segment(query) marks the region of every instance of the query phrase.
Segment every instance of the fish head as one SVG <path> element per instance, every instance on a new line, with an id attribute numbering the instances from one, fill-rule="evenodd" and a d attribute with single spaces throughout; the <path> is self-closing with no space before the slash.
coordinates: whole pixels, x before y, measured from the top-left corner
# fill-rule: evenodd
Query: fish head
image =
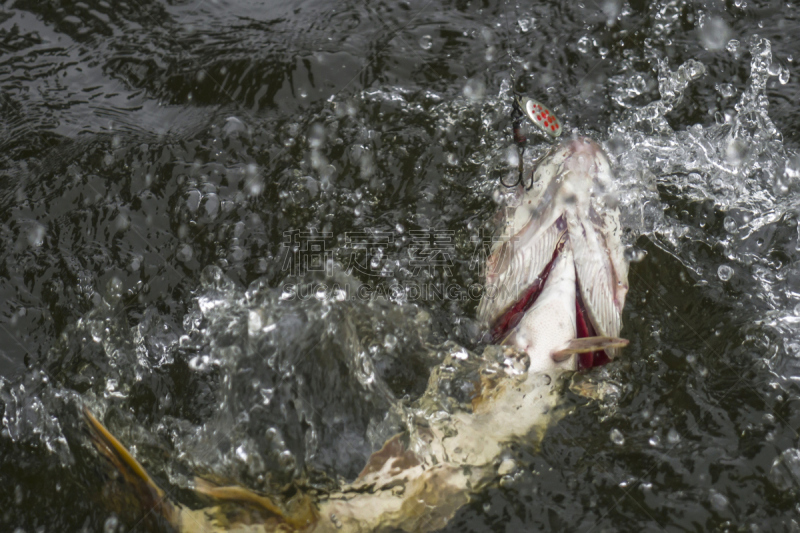
<path id="1" fill-rule="evenodd" d="M 601 364 L 617 355 L 618 350 L 613 343 L 606 343 L 602 349 L 573 354 L 560 360 L 551 355 L 577 338 L 617 338 L 622 328 L 622 312 L 628 288 L 628 266 L 622 245 L 618 203 L 614 193 L 614 178 L 608 157 L 597 143 L 586 138 L 575 138 L 562 143 L 541 159 L 534 170 L 531 187 L 518 196 L 516 204 L 505 209 L 505 219 L 486 264 L 486 281 L 478 312 L 479 318 L 487 329 L 491 342 L 512 343 L 529 354 L 533 371 L 557 368 L 573 369 Z"/>

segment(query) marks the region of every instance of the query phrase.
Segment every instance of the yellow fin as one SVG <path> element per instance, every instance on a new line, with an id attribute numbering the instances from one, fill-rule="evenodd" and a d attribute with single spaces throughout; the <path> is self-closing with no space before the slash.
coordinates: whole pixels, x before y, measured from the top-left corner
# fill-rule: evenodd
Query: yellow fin
<path id="1" fill-rule="evenodd" d="M 209 497 L 219 502 L 247 504 L 266 511 L 290 526 L 294 528 L 303 527 L 315 522 L 319 518 L 309 497 L 300 494 L 288 504 L 289 509 L 284 509 L 268 497 L 241 486 L 218 486 L 200 477 L 195 477 L 195 491 L 199 494 Z"/>
<path id="2" fill-rule="evenodd" d="M 115 437 L 91 413 L 88 408 L 84 408 L 83 413 L 89 431 L 90 437 L 97 450 L 109 460 L 135 494 L 137 500 L 145 511 L 155 510 L 173 526 L 177 517 L 174 506 L 167 498 L 165 493 L 153 480 L 141 465 Z"/>
<path id="3" fill-rule="evenodd" d="M 576 338 L 568 342 L 565 347 L 552 353 L 552 358 L 558 362 L 565 360 L 569 357 L 574 354 L 584 353 L 605 350 L 613 348 L 622 348 L 628 345 L 630 341 L 621 338 L 600 336 Z"/>

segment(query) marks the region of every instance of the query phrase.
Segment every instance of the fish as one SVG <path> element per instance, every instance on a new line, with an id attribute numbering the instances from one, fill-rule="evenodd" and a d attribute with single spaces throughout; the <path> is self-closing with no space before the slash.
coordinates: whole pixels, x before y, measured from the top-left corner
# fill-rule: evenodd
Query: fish
<path id="1" fill-rule="evenodd" d="M 601 146 L 588 138 L 574 137 L 552 148 L 534 167 L 530 188 L 517 187 L 514 201 L 503 209 L 499 230 L 486 259 L 484 292 L 477 310 L 477 319 L 486 333 L 484 354 L 473 358 L 475 386 L 470 401 L 442 407 L 438 388 L 443 375 L 459 365 L 458 357 L 450 355 L 432 372 L 428 388 L 416 405 L 406 430 L 387 440 L 380 450 L 373 453 L 356 479 L 327 494 L 298 488 L 279 495 L 261 494 L 241 486 L 221 486 L 196 476 L 193 491 L 206 505 L 197 509 L 174 500 L 153 480 L 134 457 L 87 408 L 83 412 L 93 446 L 113 465 L 128 492 L 160 529 L 184 532 L 387 532 L 391 531 L 428 532 L 443 528 L 464 505 L 516 467 L 506 452 L 510 443 L 524 439 L 530 445 L 541 441 L 548 428 L 565 413 L 559 407 L 566 377 L 579 370 L 603 364 L 618 356 L 628 341 L 619 337 L 628 285 L 628 265 L 625 257 L 611 164 Z"/>

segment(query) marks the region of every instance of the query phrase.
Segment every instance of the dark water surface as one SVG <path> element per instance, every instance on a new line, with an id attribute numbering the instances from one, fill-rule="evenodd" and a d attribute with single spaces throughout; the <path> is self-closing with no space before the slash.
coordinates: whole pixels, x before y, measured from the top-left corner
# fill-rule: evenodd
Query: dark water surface
<path id="1" fill-rule="evenodd" d="M 800 531 L 800 210 L 800 40 L 800 11 L 795 3 L 742 1 L 727 2 L 412 2 L 102 1 L 10 1 L 0 7 L 0 302 L 0 531 L 128 531 L 136 522 L 100 504 L 103 469 L 80 429 L 78 405 L 90 405 L 171 493 L 189 504 L 190 477 L 196 472 L 273 493 L 294 478 L 322 488 L 353 476 L 395 426 L 387 412 L 424 391 L 430 370 L 448 349 L 480 349 L 469 287 L 480 281 L 475 252 L 502 197 L 497 178 L 512 176 L 509 81 L 513 64 L 519 90 L 550 104 L 570 132 L 588 134 L 603 142 L 617 166 L 631 272 L 623 335 L 632 341 L 620 361 L 592 372 L 619 388 L 614 399 L 594 403 L 568 395 L 574 411 L 549 431 L 541 448 L 515 445 L 516 471 L 457 514 L 448 531 Z M 423 240 L 447 254 L 419 256 Z M 343 298 L 342 292 L 363 285 L 373 292 Z M 435 289 L 417 298 L 409 288 Z"/>

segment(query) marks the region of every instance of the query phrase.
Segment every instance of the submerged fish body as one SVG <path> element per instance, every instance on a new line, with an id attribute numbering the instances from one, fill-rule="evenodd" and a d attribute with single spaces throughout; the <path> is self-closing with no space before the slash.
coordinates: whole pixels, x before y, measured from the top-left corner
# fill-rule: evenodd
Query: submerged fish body
<path id="1" fill-rule="evenodd" d="M 502 232 L 487 263 L 486 291 L 477 311 L 494 344 L 523 369 L 518 372 L 499 372 L 487 362 L 480 370 L 480 387 L 470 407 L 446 411 L 421 404 L 416 418 L 407 431 L 388 440 L 380 451 L 374 453 L 356 480 L 330 495 L 296 493 L 292 498 L 270 498 L 239 487 L 218 487 L 198 478 L 195 491 L 215 503 L 203 509 L 192 509 L 169 501 L 124 447 L 87 411 L 87 421 L 96 447 L 112 462 L 147 507 L 158 501 L 156 510 L 171 527 L 179 531 L 243 531 L 254 532 L 279 531 L 431 531 L 442 528 L 471 497 L 512 468 L 502 457 L 508 443 L 521 437 L 536 442 L 559 415 L 559 376 L 566 371 L 601 363 L 627 342 L 618 338 L 627 286 L 627 268 L 620 239 L 619 213 L 613 201 L 611 168 L 607 158 L 597 143 L 579 137 L 557 147 L 537 164 L 532 189 L 520 192 L 516 206 L 508 208 Z M 426 396 L 436 396 L 436 378 L 432 375 Z"/>

